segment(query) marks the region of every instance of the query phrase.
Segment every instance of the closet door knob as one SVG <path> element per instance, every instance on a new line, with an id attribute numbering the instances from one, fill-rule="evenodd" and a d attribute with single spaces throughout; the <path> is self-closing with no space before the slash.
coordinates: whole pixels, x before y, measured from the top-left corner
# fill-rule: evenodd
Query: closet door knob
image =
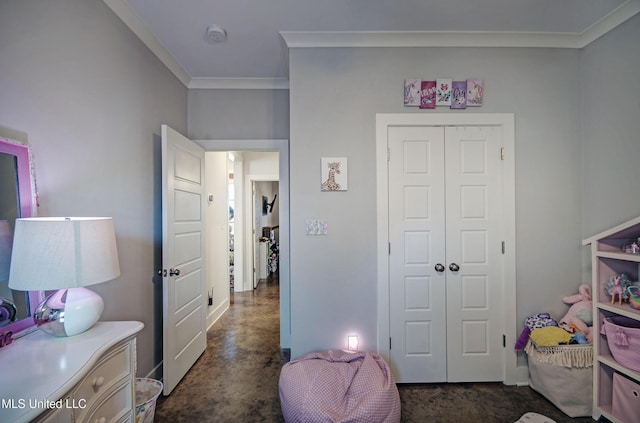
<path id="1" fill-rule="evenodd" d="M 455 263 L 451 263 L 449 267 L 449 268 L 452 272 L 456 272 L 459 271 L 460 267 Z"/>
<path id="2" fill-rule="evenodd" d="M 443 272 L 445 269 L 444 265 L 440 264 L 442 263 L 437 263 L 435 266 L 435 270 L 438 272 Z"/>
<path id="3" fill-rule="evenodd" d="M 178 269 L 169 269 L 169 276 L 179 276 L 180 274 L 180 270 Z"/>

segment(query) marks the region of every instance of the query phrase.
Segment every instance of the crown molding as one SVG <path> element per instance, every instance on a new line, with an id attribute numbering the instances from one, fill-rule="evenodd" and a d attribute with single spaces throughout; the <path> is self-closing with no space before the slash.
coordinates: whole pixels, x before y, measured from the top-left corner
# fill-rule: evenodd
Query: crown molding
<path id="1" fill-rule="evenodd" d="M 188 89 L 257 89 L 276 90 L 280 89 L 289 90 L 289 80 L 286 78 L 205 78 L 193 77 L 187 85 Z"/>
<path id="2" fill-rule="evenodd" d="M 522 47 L 579 48 L 579 34 L 515 32 L 463 31 L 454 32 L 446 31 L 377 31 L 343 32 L 338 31 L 328 32 L 284 31 L 280 33 L 289 48 L 378 47 Z"/>
<path id="3" fill-rule="evenodd" d="M 589 44 L 637 14 L 640 13 L 640 1 L 634 0 L 628 0 L 609 14 L 588 28 L 581 34 L 582 38 L 583 48 Z"/>
<path id="4" fill-rule="evenodd" d="M 527 47 L 550 48 L 582 48 L 640 12 L 640 3 L 636 0 L 628 0 L 619 7 L 581 33 L 507 32 L 473 31 L 365 31 L 358 32 L 346 31 L 285 31 L 279 32 L 289 48 L 340 47 Z"/>
<path id="5" fill-rule="evenodd" d="M 160 42 L 144 23 L 138 18 L 125 1 L 121 0 L 102 0 L 125 24 L 158 58 L 180 81 L 183 85 L 188 86 L 191 77 Z"/>

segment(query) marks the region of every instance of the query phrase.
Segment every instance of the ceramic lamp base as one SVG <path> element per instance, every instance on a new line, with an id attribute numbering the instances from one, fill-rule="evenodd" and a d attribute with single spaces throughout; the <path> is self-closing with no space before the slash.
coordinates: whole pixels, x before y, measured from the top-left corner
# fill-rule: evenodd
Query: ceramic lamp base
<path id="1" fill-rule="evenodd" d="M 96 293 L 85 288 L 78 288 L 62 289 L 57 291 L 45 299 L 38 307 L 35 312 L 34 317 L 35 322 L 39 329 L 55 336 L 72 336 L 84 332 L 94 325 L 99 320 L 104 308 L 104 304 L 102 298 Z"/>

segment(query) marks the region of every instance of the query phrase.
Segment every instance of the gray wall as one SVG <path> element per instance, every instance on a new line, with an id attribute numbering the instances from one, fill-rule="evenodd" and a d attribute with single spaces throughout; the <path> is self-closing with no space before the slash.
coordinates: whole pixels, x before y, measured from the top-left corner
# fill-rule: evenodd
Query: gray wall
<path id="1" fill-rule="evenodd" d="M 211 90 L 200 89 L 188 91 L 188 138 L 199 140 L 230 139 L 289 139 L 289 90 L 259 90 L 221 89 Z"/>
<path id="2" fill-rule="evenodd" d="M 40 203 L 38 214 L 42 216 L 113 216 L 122 275 L 116 280 L 93 286 L 93 290 L 102 295 L 105 305 L 103 320 L 139 320 L 146 325 L 138 339 L 138 375 L 147 375 L 161 361 L 161 302 L 159 298 L 161 286 L 152 284 L 154 265 L 154 244 L 158 241 L 157 232 L 160 199 L 156 183 L 159 170 L 158 139 L 161 124 L 165 123 L 186 134 L 187 90 L 100 0 L 27 0 L 0 2 L 0 124 L 27 133 L 34 154 Z"/>
<path id="3" fill-rule="evenodd" d="M 348 331 L 359 331 L 362 349 L 375 350 L 378 313 L 376 302 L 376 221 L 375 114 L 379 112 L 417 113 L 438 113 L 511 112 L 515 114 L 516 142 L 517 304 L 518 325 L 529 315 L 543 310 L 562 314 L 566 309 L 559 298 L 575 291 L 581 279 L 581 238 L 580 51 L 571 49 L 449 48 L 309 48 L 290 49 L 290 111 L 291 231 L 291 295 L 292 357 L 317 349 L 344 348 Z M 441 110 L 423 111 L 403 107 L 403 82 L 406 77 L 434 77 L 483 78 L 485 83 L 485 106 L 474 110 L 456 111 Z M 319 192 L 320 157 L 349 157 L 349 191 L 337 193 Z M 328 220 L 328 235 L 319 237 L 305 236 L 305 219 Z"/>
<path id="4" fill-rule="evenodd" d="M 582 71 L 583 113 L 582 117 L 583 159 L 582 203 L 583 219 L 582 231 L 585 238 L 640 215 L 640 198 L 638 186 L 640 163 L 640 80 L 639 76 L 640 62 L 640 14 L 636 16 L 585 48 L 582 55 Z"/>

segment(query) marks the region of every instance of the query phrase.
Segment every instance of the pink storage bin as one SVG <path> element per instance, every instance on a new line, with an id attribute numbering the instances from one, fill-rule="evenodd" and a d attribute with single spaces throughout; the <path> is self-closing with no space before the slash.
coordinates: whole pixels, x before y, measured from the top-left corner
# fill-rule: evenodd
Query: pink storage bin
<path id="1" fill-rule="evenodd" d="M 640 385 L 629 379 L 615 372 L 613 378 L 612 414 L 618 419 L 625 423 L 636 423 L 640 421 Z"/>
<path id="2" fill-rule="evenodd" d="M 615 361 L 628 368 L 635 371 L 640 371 L 640 322 L 633 319 L 622 316 L 617 316 L 604 319 L 604 324 L 601 333 L 606 335 L 609 348 Z"/>

